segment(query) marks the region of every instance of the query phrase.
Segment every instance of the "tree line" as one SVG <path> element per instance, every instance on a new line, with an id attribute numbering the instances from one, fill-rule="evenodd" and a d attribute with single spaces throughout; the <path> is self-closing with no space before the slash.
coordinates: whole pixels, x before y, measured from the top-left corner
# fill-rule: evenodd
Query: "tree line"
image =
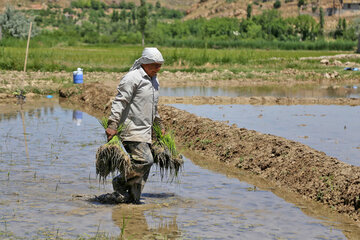
<path id="1" fill-rule="evenodd" d="M 56 44 L 60 42 L 70 45 L 75 45 L 79 43 L 98 44 L 152 44 L 168 46 L 203 47 L 232 47 L 241 46 L 236 42 L 247 41 L 263 41 L 276 42 L 276 45 L 287 42 L 298 43 L 309 41 L 330 41 L 334 40 L 352 42 L 345 48 L 353 48 L 356 44 L 355 42 L 358 38 L 360 21 L 349 22 L 340 18 L 337 27 L 328 33 L 324 34 L 324 18 L 322 9 L 320 9 L 320 17 L 318 21 L 308 15 L 300 15 L 296 17 L 283 18 L 277 9 L 265 10 L 261 15 L 251 16 L 251 7 L 248 6 L 247 18 L 242 19 L 230 18 L 223 18 L 183 20 L 184 12 L 165 8 L 158 2 L 154 5 L 147 3 L 143 0 L 139 6 L 124 2 L 112 7 L 112 11 L 107 11 L 109 6 L 97 0 L 78 0 L 72 2 L 70 8 L 62 9 L 53 5 L 44 10 L 36 10 L 18 11 L 8 7 L 0 17 L 0 31 L 3 37 L 0 45 L 11 44 L 12 41 L 4 40 L 11 38 L 26 38 L 29 21 L 35 22 L 32 35 L 37 35 L 36 39 L 44 44 Z"/>

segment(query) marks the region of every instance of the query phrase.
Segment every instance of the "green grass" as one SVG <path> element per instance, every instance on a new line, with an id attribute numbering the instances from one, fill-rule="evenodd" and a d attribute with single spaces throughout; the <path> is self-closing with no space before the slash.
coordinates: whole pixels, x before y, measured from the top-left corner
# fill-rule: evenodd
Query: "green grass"
<path id="1" fill-rule="evenodd" d="M 260 65 L 266 69 L 271 70 L 275 68 L 280 70 L 285 67 L 298 68 L 302 68 L 303 65 L 297 61 L 300 57 L 314 57 L 328 55 L 332 55 L 352 52 L 336 51 L 329 51 L 325 50 L 319 51 L 300 50 L 296 51 L 282 50 L 237 49 L 209 49 L 187 48 L 177 48 L 159 47 L 165 59 L 163 70 L 174 71 L 205 72 L 215 70 L 232 68 L 237 71 L 245 66 L 250 67 Z M 70 72 L 76 70 L 77 67 L 81 67 L 87 72 L 99 71 L 110 72 L 126 72 L 137 58 L 141 56 L 142 46 L 103 46 L 99 47 L 93 46 L 65 47 L 32 47 L 30 46 L 27 69 L 30 71 L 65 71 Z M 22 71 L 24 67 L 25 50 L 25 46 L 21 47 L 0 47 L 0 70 L 15 70 Z M 54 82 L 63 81 L 60 79 L 53 79 Z M 311 67 L 311 64 L 309 64 L 303 68 Z"/>
<path id="2" fill-rule="evenodd" d="M 178 47 L 209 48 L 215 48 L 219 49 L 228 48 L 258 49 L 271 49 L 294 50 L 324 50 L 328 49 L 335 50 L 354 50 L 356 46 L 356 41 L 341 40 L 325 41 L 326 40 L 308 41 L 278 41 L 276 40 L 272 41 L 261 39 L 249 39 L 227 40 L 213 40 L 205 41 L 198 39 L 169 39 L 162 43 L 164 46 Z"/>
<path id="3" fill-rule="evenodd" d="M 169 150 L 171 154 L 173 157 L 177 157 L 179 154 L 176 148 L 175 140 L 172 131 L 167 132 L 164 136 L 161 131 L 161 127 L 158 124 L 154 123 L 153 125 L 153 129 L 155 133 L 157 139 L 162 146 L 166 146 Z"/>
<path id="4" fill-rule="evenodd" d="M 111 140 L 106 143 L 106 144 L 111 145 L 120 145 L 121 141 L 118 135 L 122 134 L 121 133 L 124 129 L 124 124 L 120 124 L 117 129 L 117 134 L 113 136 Z M 107 117 L 103 117 L 97 121 L 102 125 L 105 130 L 108 128 L 108 119 Z"/>

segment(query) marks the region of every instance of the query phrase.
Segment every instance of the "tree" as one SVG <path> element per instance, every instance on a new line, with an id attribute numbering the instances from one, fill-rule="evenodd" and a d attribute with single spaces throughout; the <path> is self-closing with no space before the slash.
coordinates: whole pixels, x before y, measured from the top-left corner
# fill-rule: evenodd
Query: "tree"
<path id="1" fill-rule="evenodd" d="M 144 47 L 145 43 L 145 39 L 144 41 L 145 36 L 145 32 L 147 23 L 147 19 L 148 11 L 146 6 L 146 2 L 145 0 L 141 0 L 141 4 L 139 8 L 138 15 L 138 22 L 139 26 L 142 36 L 142 46 Z"/>
<path id="2" fill-rule="evenodd" d="M 96 0 L 91 0 L 91 8 L 95 10 L 99 10 L 101 8 L 101 4 L 100 1 Z"/>
<path id="3" fill-rule="evenodd" d="M 5 14 L 0 14 L 0 27 L 1 27 L 3 31 L 5 36 L 8 35 L 18 38 L 26 38 L 28 34 L 30 24 L 31 20 L 29 19 L 24 15 L 20 12 L 13 9 L 9 7 L 7 7 L 4 13 Z M 38 31 L 37 27 L 33 24 L 32 30 L 31 32 L 31 36 L 35 36 L 38 32 Z"/>
<path id="4" fill-rule="evenodd" d="M 120 20 L 120 16 L 118 12 L 119 11 L 114 10 L 111 16 L 111 20 L 112 22 L 116 22 Z"/>
<path id="5" fill-rule="evenodd" d="M 320 17 L 319 22 L 321 36 L 323 34 L 324 30 L 325 21 L 324 18 L 324 12 L 322 7 L 321 6 L 319 13 L 319 19 Z"/>
<path id="6" fill-rule="evenodd" d="M 302 8 L 301 7 L 306 4 L 306 0 L 298 0 L 298 5 L 297 3 L 298 8 Z"/>
<path id="7" fill-rule="evenodd" d="M 346 20 L 344 17 L 342 24 L 343 31 L 346 31 L 347 29 L 347 25 Z"/>
<path id="8" fill-rule="evenodd" d="M 134 9 L 131 10 L 131 17 L 133 26 L 134 25 L 136 25 L 136 10 Z"/>
<path id="9" fill-rule="evenodd" d="M 295 27 L 296 32 L 300 34 L 301 36 L 301 40 L 305 41 L 306 40 L 315 40 L 316 37 L 318 33 L 319 29 L 318 30 L 319 27 L 314 19 L 309 15 L 301 15 L 296 18 Z"/>
<path id="10" fill-rule="evenodd" d="M 247 9 L 247 19 L 250 19 L 252 14 L 252 4 L 248 4 Z"/>
<path id="11" fill-rule="evenodd" d="M 360 53 L 360 18 L 356 18 L 358 19 L 355 19 L 353 23 L 354 24 L 354 28 L 356 35 L 357 33 L 358 39 L 358 44 L 357 51 L 355 52 Z"/>
<path id="12" fill-rule="evenodd" d="M 300 10 L 302 6 L 306 5 L 306 0 L 298 0 L 298 4 L 297 4 L 299 12 L 299 16 L 300 14 Z"/>
<path id="13" fill-rule="evenodd" d="M 322 6 L 319 11 L 319 19 L 320 17 L 319 21 L 320 27 L 322 29 L 324 29 L 325 22 L 324 17 L 324 12 Z"/>
<path id="14" fill-rule="evenodd" d="M 119 18 L 124 21 L 126 18 L 126 10 L 124 9 L 122 9 L 120 13 L 120 14 Z"/>
<path id="15" fill-rule="evenodd" d="M 161 8 L 161 4 L 158 0 L 156 3 L 156 8 L 159 9 Z"/>
<path id="16" fill-rule="evenodd" d="M 335 31 L 334 34 L 335 39 L 342 37 L 344 34 L 343 23 L 341 18 L 339 18 L 337 26 Z"/>
<path id="17" fill-rule="evenodd" d="M 281 7 L 281 3 L 280 0 L 276 0 L 273 6 L 276 10 L 277 9 Z"/>

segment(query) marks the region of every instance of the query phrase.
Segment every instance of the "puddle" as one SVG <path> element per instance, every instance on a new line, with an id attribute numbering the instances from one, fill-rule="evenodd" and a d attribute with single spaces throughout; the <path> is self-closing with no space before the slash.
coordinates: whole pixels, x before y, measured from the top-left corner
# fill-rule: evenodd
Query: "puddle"
<path id="1" fill-rule="evenodd" d="M 240 97 L 265 96 L 302 98 L 306 97 L 337 98 L 360 98 L 360 88 L 356 85 L 352 86 L 347 86 L 308 86 L 286 87 L 272 86 L 250 87 L 176 87 L 172 88 L 168 87 L 162 87 L 160 92 L 161 96 L 185 97 L 190 96 L 204 96 L 208 97 L 215 96 Z"/>
<path id="2" fill-rule="evenodd" d="M 189 159 L 185 157 L 185 168 L 180 179 L 172 183 L 161 182 L 156 169 L 153 168 L 143 194 L 142 201 L 147 204 L 137 205 L 101 205 L 88 202 L 77 196 L 87 195 L 91 196 L 113 191 L 110 182 L 100 185 L 95 176 L 95 151 L 104 142 L 103 130 L 96 118 L 75 110 L 62 108 L 55 102 L 54 105 L 16 112 L 0 113 L 0 180 L 1 184 L 0 195 L 0 236 L 15 238 L 66 238 L 108 236 L 119 236 L 122 230 L 127 238 L 136 239 L 141 238 L 158 239 L 236 239 L 240 236 L 245 239 L 346 239 L 350 231 L 358 231 L 349 225 L 347 230 L 339 227 L 339 223 L 320 216 L 313 218 L 304 213 L 302 209 L 278 197 L 270 191 L 262 190 L 248 183 L 206 169 L 192 163 Z M 241 116 L 250 113 L 239 112 Z M 207 105 L 202 110 L 210 110 Z M 262 115 L 267 116 L 266 110 Z M 188 108 L 191 106 L 179 106 Z"/>
<path id="3" fill-rule="evenodd" d="M 360 106 L 348 106 L 328 105 L 330 106 L 320 105 L 265 106 L 259 105 L 225 105 L 221 106 L 217 105 L 191 105 L 173 104 L 174 107 L 185 110 L 196 115 L 220 121 L 228 121 L 229 125 L 235 124 L 240 128 L 245 128 L 265 133 L 283 137 L 303 143 L 317 150 L 324 151 L 327 155 L 335 157 L 342 161 L 356 166 L 360 166 L 360 143 L 359 139 L 360 127 Z"/>

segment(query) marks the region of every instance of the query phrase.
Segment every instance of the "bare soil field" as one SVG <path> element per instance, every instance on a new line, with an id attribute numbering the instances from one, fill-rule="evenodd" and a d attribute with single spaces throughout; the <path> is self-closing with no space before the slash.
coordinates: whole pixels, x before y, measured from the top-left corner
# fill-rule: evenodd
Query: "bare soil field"
<path id="1" fill-rule="evenodd" d="M 261 70 L 261 67 L 250 72 L 242 72 L 235 73 L 227 69 L 220 71 L 214 70 L 210 72 L 201 73 L 197 72 L 190 72 L 174 71 L 176 72 L 164 71 L 160 72 L 158 77 L 160 80 L 161 87 L 188 87 L 192 86 L 213 87 L 230 87 L 253 86 L 284 86 L 289 87 L 297 85 L 309 85 L 320 84 L 324 86 L 329 85 L 353 84 L 360 83 L 359 78 L 357 74 L 349 74 L 349 71 L 339 72 L 333 69 L 336 67 L 350 67 L 357 66 L 357 64 L 349 62 L 343 64 L 335 61 L 331 62 L 328 59 L 332 57 L 327 57 L 322 65 L 329 66 L 328 71 L 320 72 L 287 68 L 277 72 Z M 0 71 L 0 93 L 11 93 L 17 89 L 23 88 L 28 92 L 38 93 L 51 92 L 57 92 L 61 88 L 72 83 L 72 72 L 32 72 L 10 71 Z M 105 86 L 115 88 L 125 73 L 103 72 L 84 72 L 84 82 L 87 83 L 99 82 Z M 323 61 L 325 58 L 319 58 L 315 60 Z"/>

